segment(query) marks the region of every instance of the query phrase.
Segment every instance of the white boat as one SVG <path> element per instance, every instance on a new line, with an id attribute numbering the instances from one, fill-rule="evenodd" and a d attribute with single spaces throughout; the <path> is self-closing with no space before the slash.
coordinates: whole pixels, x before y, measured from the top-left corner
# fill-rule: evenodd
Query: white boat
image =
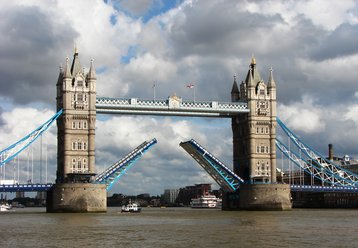
<path id="1" fill-rule="evenodd" d="M 190 203 L 192 208 L 219 208 L 221 204 L 221 199 L 216 197 L 215 195 L 211 195 L 207 194 L 209 195 L 204 195 L 198 198 L 193 198 Z"/>
<path id="2" fill-rule="evenodd" d="M 131 203 L 131 201 L 128 201 L 130 202 L 126 205 L 123 205 L 121 209 L 121 212 L 139 213 L 141 210 L 141 209 L 138 205 L 137 203 Z"/>
<path id="3" fill-rule="evenodd" d="M 10 204 L 6 203 L 1 203 L 0 206 L 0 212 L 3 212 L 12 210 L 12 206 Z"/>

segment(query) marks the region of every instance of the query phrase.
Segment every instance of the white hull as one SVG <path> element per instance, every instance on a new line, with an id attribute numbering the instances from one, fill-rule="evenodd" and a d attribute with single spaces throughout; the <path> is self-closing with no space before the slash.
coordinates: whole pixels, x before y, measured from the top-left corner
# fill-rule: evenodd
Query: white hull
<path id="1" fill-rule="evenodd" d="M 134 203 L 130 203 L 127 205 L 123 205 L 121 209 L 121 212 L 128 213 L 140 213 L 141 209 L 142 208 L 138 207 L 138 204 Z"/>
<path id="2" fill-rule="evenodd" d="M 220 199 L 213 195 L 204 195 L 206 196 L 202 196 L 199 198 L 192 199 L 191 204 L 191 208 L 220 208 L 221 206 L 221 199 Z"/>
<path id="3" fill-rule="evenodd" d="M 4 212 L 12 210 L 12 206 L 8 204 L 1 204 L 0 207 L 0 212 Z"/>

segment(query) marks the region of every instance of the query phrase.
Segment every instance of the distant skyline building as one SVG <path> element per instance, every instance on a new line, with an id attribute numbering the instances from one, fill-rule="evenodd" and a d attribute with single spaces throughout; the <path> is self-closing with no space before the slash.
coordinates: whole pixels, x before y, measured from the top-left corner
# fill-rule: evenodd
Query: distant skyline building
<path id="1" fill-rule="evenodd" d="M 175 204 L 179 194 L 180 190 L 181 189 L 166 189 L 165 188 L 163 197 L 165 202 L 171 204 Z"/>

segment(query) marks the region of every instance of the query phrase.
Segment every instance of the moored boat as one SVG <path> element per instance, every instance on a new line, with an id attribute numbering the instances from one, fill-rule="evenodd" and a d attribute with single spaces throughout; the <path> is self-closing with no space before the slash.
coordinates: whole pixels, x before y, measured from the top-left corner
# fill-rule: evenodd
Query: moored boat
<path id="1" fill-rule="evenodd" d="M 132 203 L 130 200 L 129 203 L 127 205 L 123 205 L 121 209 L 121 212 L 128 213 L 128 212 L 131 213 L 138 213 L 142 210 L 141 209 L 138 205 L 137 203 Z"/>
<path id="2" fill-rule="evenodd" d="M 1 203 L 0 206 L 0 211 L 3 212 L 12 210 L 12 206 L 10 204 L 6 203 Z"/>
<path id="3" fill-rule="evenodd" d="M 204 195 L 198 198 L 194 198 L 192 199 L 190 204 L 192 208 L 218 208 L 220 207 L 221 199 L 216 197 L 215 195 L 211 195 L 207 194 L 208 195 Z"/>

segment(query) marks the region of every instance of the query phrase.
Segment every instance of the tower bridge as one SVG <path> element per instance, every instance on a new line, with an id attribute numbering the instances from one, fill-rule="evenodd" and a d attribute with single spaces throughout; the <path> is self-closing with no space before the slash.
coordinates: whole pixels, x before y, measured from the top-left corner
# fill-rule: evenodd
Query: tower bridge
<path id="1" fill-rule="evenodd" d="M 102 211 L 106 210 L 105 199 L 105 187 L 101 184 L 91 184 L 84 187 L 83 183 L 90 182 L 94 175 L 95 161 L 94 154 L 96 113 L 112 114 L 159 115 L 209 117 L 223 117 L 232 119 L 234 174 L 230 174 L 230 179 L 228 179 L 227 169 L 222 170 L 222 165 L 210 171 L 206 165 L 208 172 L 219 182 L 225 182 L 229 185 L 226 189 L 237 190 L 239 186 L 237 182 L 238 178 L 247 184 L 240 187 L 240 207 L 249 209 L 253 208 L 286 209 L 290 208 L 289 185 L 276 185 L 276 151 L 275 147 L 276 129 L 276 88 L 271 69 L 267 85 L 261 78 L 256 66 L 256 62 L 253 57 L 245 80 L 238 86 L 235 78 L 231 94 L 231 102 L 227 103 L 212 101 L 198 102 L 184 101 L 179 97 L 174 95 L 165 100 L 120 99 L 116 98 L 96 97 L 96 75 L 92 61 L 87 74 L 83 71 L 76 50 L 71 66 L 68 58 L 64 69 L 60 71 L 57 83 L 57 111 L 63 110 L 63 114 L 57 119 L 58 133 L 58 160 L 57 179 L 50 196 L 49 211 Z M 211 158 L 205 160 L 209 165 L 213 165 L 217 162 Z M 183 144 L 182 147 L 190 151 L 190 147 Z M 256 188 L 256 183 L 266 183 Z M 113 168 L 119 168 L 114 164 Z M 251 195 L 255 195 L 254 199 Z"/>
<path id="2" fill-rule="evenodd" d="M 245 209 L 277 209 L 282 210 L 291 208 L 290 192 L 331 192 L 358 193 L 358 175 L 345 170 L 329 161 L 306 145 L 276 117 L 276 84 L 273 77 L 273 70 L 269 71 L 267 83 L 262 79 L 256 65 L 256 60 L 252 58 L 246 77 L 239 85 L 235 75 L 231 93 L 231 102 L 205 101 L 185 101 L 174 94 L 165 100 L 147 100 L 134 98 L 126 99 L 102 97 L 96 97 L 96 75 L 92 60 L 88 73 L 84 73 L 76 50 L 71 65 L 67 57 L 65 67 L 60 70 L 57 82 L 57 114 L 29 135 L 0 152 L 0 168 L 31 144 L 56 120 L 58 131 L 56 184 L 22 185 L 0 185 L 0 191 L 37 190 L 48 190 L 47 210 L 51 212 L 106 212 L 106 191 L 149 149 L 157 143 L 156 139 L 144 142 L 123 158 L 119 160 L 102 173 L 95 175 L 95 126 L 97 114 L 165 115 L 176 116 L 231 118 L 233 137 L 233 163 L 232 170 L 194 140 L 183 142 L 179 145 L 217 182 L 224 192 L 223 207 Z M 276 146 L 296 165 L 317 179 L 322 181 L 322 185 L 294 185 L 277 183 Z M 276 138 L 276 127 L 278 123 L 289 138 L 307 158 L 299 157 Z"/>

